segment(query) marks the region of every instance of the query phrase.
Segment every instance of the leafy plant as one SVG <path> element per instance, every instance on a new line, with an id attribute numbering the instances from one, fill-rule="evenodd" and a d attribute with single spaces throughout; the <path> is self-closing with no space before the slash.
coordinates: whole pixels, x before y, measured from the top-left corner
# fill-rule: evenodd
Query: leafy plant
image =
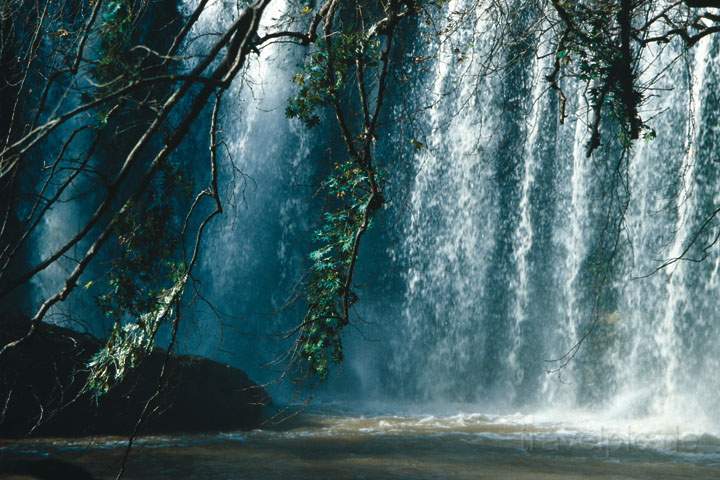
<path id="1" fill-rule="evenodd" d="M 341 362 L 343 357 L 340 331 L 348 322 L 346 309 L 343 300 L 345 294 L 349 295 L 352 303 L 356 298 L 349 288 L 347 281 L 353 258 L 356 253 L 356 239 L 367 218 L 371 193 L 366 173 L 350 160 L 341 164 L 336 164 L 335 171 L 324 184 L 330 196 L 335 198 L 339 206 L 333 211 L 324 213 L 322 224 L 315 233 L 314 239 L 319 246 L 309 255 L 312 262 L 311 276 L 307 288 L 307 299 L 308 307 L 300 337 L 300 343 L 303 357 L 307 362 L 311 371 L 322 378 L 326 377 L 330 361 Z"/>
<path id="2" fill-rule="evenodd" d="M 317 43 L 317 48 L 308 58 L 301 71 L 293 75 L 293 81 L 298 87 L 297 93 L 289 99 L 286 109 L 287 118 L 297 118 L 303 122 L 309 127 L 315 127 L 320 121 L 317 109 L 331 103 L 346 84 L 353 65 L 357 62 L 362 62 L 364 66 L 369 68 L 377 66 L 379 54 L 379 41 L 373 38 L 368 39 L 363 32 L 341 33 L 337 40 L 332 43 L 332 52 L 328 51 L 326 43 L 320 39 Z M 332 56 L 333 75 L 328 75 L 328 60 Z"/>
<path id="3" fill-rule="evenodd" d="M 132 75 L 133 70 L 130 51 L 131 49 L 135 18 L 132 0 L 109 0 L 103 7 L 100 30 L 100 53 L 94 73 L 97 78 L 104 81 L 108 81 L 120 75 Z"/>
<path id="4" fill-rule="evenodd" d="M 134 205 L 115 229 L 115 239 L 118 252 L 110 263 L 106 284 L 107 291 L 97 296 L 97 302 L 104 315 L 113 321 L 112 331 L 105 345 L 89 362 L 90 374 L 87 387 L 97 394 L 105 393 L 152 350 L 158 329 L 171 310 L 173 300 L 181 293 L 186 275 L 185 263 L 180 260 L 180 237 L 173 219 L 179 218 L 170 199 L 181 197 L 188 186 L 186 181 L 174 167 L 166 166 L 161 177 L 157 178 L 155 189 L 150 190 L 142 205 Z M 91 288 L 93 281 L 85 286 Z"/>

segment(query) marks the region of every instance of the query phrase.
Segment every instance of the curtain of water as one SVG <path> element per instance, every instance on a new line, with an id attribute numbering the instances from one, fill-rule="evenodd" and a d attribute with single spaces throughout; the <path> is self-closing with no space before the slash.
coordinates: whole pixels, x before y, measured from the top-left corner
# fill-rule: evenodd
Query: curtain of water
<path id="1" fill-rule="evenodd" d="M 380 319 L 398 341 L 383 340 L 375 350 L 390 365 L 382 374 L 405 400 L 431 402 L 467 402 L 507 408 L 600 408 L 617 416 L 682 417 L 706 430 L 720 426 L 713 404 L 720 395 L 720 329 L 717 308 L 720 261 L 713 249 L 702 263 L 679 262 L 647 278 L 636 278 L 653 271 L 663 260 L 680 254 L 718 202 L 716 167 L 720 102 L 720 40 L 707 37 L 682 59 L 677 45 L 650 52 L 642 69 L 647 79 L 664 72 L 664 80 L 650 93 L 642 114 L 657 131 L 657 139 L 635 145 L 628 169 L 630 200 L 622 225 L 622 247 L 609 289 L 611 299 L 593 312 L 592 259 L 604 230 L 608 181 L 604 172 L 616 160 L 617 148 L 599 149 L 591 159 L 585 156 L 588 116 L 581 89 L 567 88 L 567 118 L 561 123 L 557 97 L 543 80 L 549 69 L 548 53 L 529 49 L 494 75 L 484 75 L 485 60 L 493 54 L 492 34 L 498 25 L 478 7 L 448 40 L 437 47 L 437 54 L 411 96 L 428 105 L 420 121 L 427 133 L 423 147 L 414 152 L 405 208 L 400 210 L 401 243 L 394 253 L 400 260 L 404 297 L 398 318 Z M 273 335 L 301 317 L 301 311 L 285 317 L 276 313 L 302 273 L 314 217 L 311 199 L 318 168 L 306 158 L 322 158 L 323 145 L 285 119 L 284 108 L 302 52 L 289 52 L 286 44 L 265 47 L 225 98 L 221 118 L 224 217 L 209 230 L 198 277 L 207 304 L 199 300 L 193 327 L 186 335 L 188 349 L 242 366 L 258 379 L 268 378 L 260 366 L 285 348 Z M 235 5 L 212 1 L 193 32 L 198 49 L 237 14 Z M 71 205 L 49 215 L 36 249 L 48 251 L 77 227 Z M 207 159 L 207 129 L 199 125 L 196 138 L 179 153 Z M 595 313 L 597 328 L 570 363 L 557 362 L 584 336 Z M 272 1 L 263 25 L 272 25 L 291 7 L 283 0 Z M 468 0 L 450 0 L 445 12 L 460 11 L 475 4 Z M 43 288 L 61 275 L 49 270 L 37 279 Z M 687 253 L 694 259 L 706 254 L 697 246 Z M 533 21 L 530 13 L 516 25 L 520 30 Z M 189 0 L 184 8 L 191 10 L 197 3 Z"/>
<path id="2" fill-rule="evenodd" d="M 642 78 L 664 74 L 664 80 L 653 87 L 642 114 L 657 131 L 656 140 L 637 142 L 628 164 L 629 204 L 619 231 L 621 244 L 607 298 L 601 306 L 593 310 L 592 265 L 605 228 L 608 182 L 603 170 L 616 161 L 619 150 L 605 147 L 586 159 L 587 109 L 580 90 L 568 98 L 568 118 L 560 125 L 558 103 L 543 81 L 549 65 L 531 55 L 524 63 L 525 76 L 500 74 L 470 83 L 466 62 L 452 62 L 454 44 L 443 45 L 426 83 L 438 102 L 427 112 L 428 148 L 415 155 L 416 170 L 404 223 L 405 240 L 402 254 L 407 262 L 405 311 L 400 324 L 407 348 L 395 356 L 396 373 L 408 396 L 441 402 L 474 402 L 508 406 L 597 408 L 618 416 L 683 417 L 705 430 L 720 426 L 710 400 L 719 396 L 720 382 L 707 373 L 716 367 L 719 342 L 717 322 L 718 257 L 712 249 L 704 263 L 680 262 L 647 278 L 635 278 L 654 271 L 664 260 L 680 254 L 716 204 L 717 113 L 719 41 L 708 37 L 684 58 L 679 44 L 648 51 Z M 457 39 L 480 55 L 489 26 L 477 18 Z M 548 362 L 571 350 L 594 321 L 598 326 L 573 359 L 558 371 L 552 371 L 564 362 Z M 528 100 L 506 109 L 516 90 L 528 92 Z M 508 143 L 507 136 L 520 137 L 522 149 L 497 149 Z M 466 3 L 461 0 L 449 4 L 448 11 L 461 10 Z M 514 118 L 523 119 L 527 128 L 509 128 Z M 689 252 L 694 259 L 705 253 L 696 247 Z"/>
<path id="3" fill-rule="evenodd" d="M 198 303 L 192 327 L 186 330 L 187 349 L 241 366 L 259 381 L 275 378 L 277 371 L 264 368 L 265 364 L 281 354 L 288 345 L 278 340 L 287 327 L 287 312 L 280 311 L 302 274 L 303 259 L 309 250 L 306 239 L 312 217 L 308 211 L 313 190 L 313 168 L 306 160 L 311 150 L 307 134 L 285 118 L 285 103 L 292 93 L 292 75 L 302 61 L 301 51 L 285 43 L 263 46 L 258 56 L 251 56 L 245 71 L 224 96 L 220 116 L 219 138 L 222 142 L 220 171 L 224 213 L 209 229 L 203 249 L 203 260 L 198 273 L 201 283 L 200 289 L 207 300 Z M 209 2 L 195 29 L 198 35 L 220 31 L 232 22 L 238 13 L 235 3 Z M 259 34 L 283 21 L 291 6 L 284 0 L 271 1 L 262 21 Z M 207 133 L 198 128 L 197 156 L 203 163 L 207 157 Z M 189 12 L 197 2 L 189 2 L 186 7 Z"/>

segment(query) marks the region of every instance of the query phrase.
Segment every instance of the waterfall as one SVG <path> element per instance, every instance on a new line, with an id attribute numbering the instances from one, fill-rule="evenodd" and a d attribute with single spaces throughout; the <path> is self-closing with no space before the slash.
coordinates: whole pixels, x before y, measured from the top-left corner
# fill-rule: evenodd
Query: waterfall
<path id="1" fill-rule="evenodd" d="M 515 264 L 514 280 L 511 285 L 515 293 L 513 307 L 510 312 L 515 324 L 512 328 L 512 334 L 513 340 L 508 359 L 510 369 L 517 372 L 516 383 L 520 383 L 524 377 L 523 371 L 518 364 L 521 353 L 523 322 L 528 318 L 529 294 L 529 256 L 533 243 L 534 227 L 532 222 L 531 201 L 531 189 L 535 181 L 537 170 L 537 152 L 535 148 L 539 138 L 541 125 L 539 121 L 543 105 L 543 92 L 545 88 L 542 74 L 547 65 L 540 61 L 534 60 L 532 68 L 532 105 L 528 122 L 530 133 L 526 141 L 524 152 L 524 161 L 521 174 L 521 190 L 518 205 L 519 217 L 512 241 Z"/>
<path id="2" fill-rule="evenodd" d="M 713 406 L 720 396 L 720 320 L 716 301 L 720 288 L 720 258 L 709 245 L 719 226 L 711 218 L 707 235 L 695 238 L 720 201 L 716 169 L 720 99 L 720 37 L 708 36 L 686 54 L 678 44 L 649 47 L 639 66 L 643 80 L 661 79 L 647 95 L 641 115 L 657 132 L 657 139 L 636 141 L 627 163 L 626 182 L 618 186 L 613 175 L 620 152 L 610 124 L 604 133 L 603 147 L 586 157 L 589 116 L 583 86 L 568 80 L 563 86 L 567 104 L 561 105 L 545 78 L 553 63 L 553 52 L 538 50 L 532 39 L 497 52 L 497 38 L 520 38 L 536 19 L 530 11 L 499 20 L 469 0 L 449 0 L 439 36 L 432 25 L 421 25 L 414 53 L 405 56 L 425 68 L 402 65 L 413 78 L 413 89 L 388 93 L 387 104 L 413 102 L 419 112 L 417 138 L 406 148 L 410 166 L 390 164 L 390 189 L 404 198 L 386 198 L 401 205 L 378 219 L 362 245 L 358 276 L 359 310 L 378 324 L 378 341 L 368 346 L 349 329 L 344 338 L 348 345 L 349 382 L 332 377 L 326 390 L 331 396 L 354 387 L 363 393 L 373 383 L 395 402 L 430 404 L 464 404 L 487 410 L 522 411 L 567 417 L 590 409 L 604 419 L 652 418 L 657 422 L 677 421 L 696 431 L 720 431 L 720 415 Z M 320 209 L 312 195 L 333 160 L 334 134 L 312 132 L 285 118 L 286 100 L 293 94 L 292 77 L 306 50 L 272 43 L 252 55 L 237 82 L 226 92 L 220 113 L 220 187 L 225 214 L 210 225 L 191 293 L 192 307 L 183 321 L 180 350 L 209 356 L 242 367 L 259 381 L 277 379 L 277 372 L 261 368 L 288 348 L 276 335 L 296 325 L 303 315 L 301 302 L 284 308 L 307 267 L 312 235 Z M 75 202 L 66 202 L 46 216 L 32 247 L 39 253 L 52 251 L 80 227 L 84 214 Z M 189 37 L 189 53 L 202 53 L 238 14 L 237 5 L 217 0 L 209 2 Z M 207 114 L 176 155 L 199 162 L 197 176 L 207 175 Z M 59 287 L 70 261 L 53 265 L 34 279 L 39 298 Z M 287 24 L 297 4 L 283 0 L 271 1 L 260 30 Z M 391 248 L 395 269 L 371 266 L 378 246 L 391 239 L 389 224 L 401 240 Z M 377 269 L 392 270 L 392 295 L 375 299 L 367 285 L 378 279 Z M 387 144 L 408 143 L 391 125 L 385 138 L 379 138 L 378 151 L 392 150 Z M 612 265 L 610 280 L 596 292 L 597 267 L 604 260 Z M 663 262 L 683 254 L 702 262 L 680 261 L 654 272 Z M 620 238 L 617 253 L 608 258 L 608 236 Z M 71 122 L 56 133 L 59 139 L 77 127 Z M 187 14 L 200 2 L 187 0 L 181 6 Z M 82 185 L 74 185 L 68 195 L 82 191 Z M 95 307 L 77 304 L 86 314 Z M 78 138 L 78 149 L 90 140 Z M 73 299 L 62 308 L 75 309 Z"/>
<path id="3" fill-rule="evenodd" d="M 709 35 L 688 51 L 677 43 L 648 46 L 638 68 L 643 82 L 659 79 L 645 94 L 641 115 L 657 133 L 657 138 L 636 140 L 625 165 L 618 162 L 621 149 L 611 120 L 603 123 L 603 146 L 587 156 L 590 116 L 583 84 L 564 79 L 562 103 L 545 78 L 554 63 L 554 52 L 524 35 L 538 20 L 531 10 L 495 19 L 482 1 L 449 0 L 437 18 L 442 25 L 412 25 L 420 33 L 396 47 L 408 64 L 396 65 L 412 81 L 391 85 L 384 104 L 389 109 L 406 101 L 416 107 L 411 143 L 404 130 L 384 121 L 376 152 L 380 169 L 388 165 L 387 209 L 379 213 L 363 241 L 354 288 L 360 297 L 352 312 L 373 322 L 355 322 L 343 332 L 349 368 L 336 367 L 322 393 L 369 400 L 371 387 L 393 403 L 471 408 L 502 413 L 521 411 L 553 419 L 587 421 L 587 411 L 597 423 L 642 418 L 654 425 L 680 424 L 689 431 L 719 433 L 720 363 L 720 260 L 715 243 L 720 225 L 712 215 L 719 202 L 717 163 L 720 132 L 720 35 Z M 280 377 L 263 366 L 288 350 L 288 341 L 277 340 L 303 319 L 303 300 L 287 305 L 308 267 L 307 257 L 322 208 L 313 195 L 341 149 L 333 121 L 314 132 L 285 117 L 286 102 L 293 93 L 292 78 L 310 48 L 271 42 L 249 56 L 243 72 L 224 95 L 219 119 L 221 195 L 225 213 L 209 225 L 183 319 L 178 351 L 208 356 L 241 367 L 260 383 Z M 32 265 L 74 236 L 90 213 L 84 203 L 64 199 L 100 195 L 81 180 L 74 182 L 28 241 Z M 186 68 L 190 68 L 239 14 L 239 3 L 210 0 L 188 38 Z M 191 167 L 196 191 L 207 185 L 209 107 L 174 155 Z M 75 295 L 51 311 L 48 321 L 76 327 L 65 318 L 91 317 L 89 330 L 100 338 L 108 331 L 90 295 Z M 32 279 L 36 303 L 58 289 L 90 241 L 86 240 Z M 295 29 L 300 5 L 288 0 L 272 0 L 263 17 L 260 34 L 271 28 Z M 112 145 L 87 160 L 93 168 L 112 170 L 115 153 Z M 70 120 L 49 137 L 49 144 L 59 143 L 82 123 Z M 72 148 L 92 151 L 90 134 L 82 133 Z M 79 283 L 90 290 L 96 272 L 94 263 Z M 182 0 L 180 9 L 189 15 L 200 1 Z M 521 39 L 506 50 L 497 49 L 500 38 Z M 80 95 L 69 89 L 66 104 L 82 104 Z M 411 161 L 401 164 L 391 153 L 395 148 Z M 379 278 L 392 285 L 373 290 Z M 364 340 L 374 324 L 374 343 Z M 610 278 L 596 288 L 602 274 Z M 608 251 L 617 237 L 617 251 Z M 690 260 L 672 261 L 682 254 Z"/>
<path id="4" fill-rule="evenodd" d="M 719 201 L 713 158 L 717 158 L 717 123 L 720 41 L 707 37 L 682 60 L 680 45 L 649 48 L 640 68 L 646 80 L 664 74 L 640 112 L 657 133 L 656 140 L 638 140 L 628 161 L 627 192 L 614 192 L 606 172 L 619 158 L 610 132 L 605 132 L 603 146 L 586 159 L 589 115 L 581 88 L 567 88 L 567 117 L 561 125 L 559 104 L 543 79 L 551 67 L 542 51 L 523 58 L 522 65 L 494 75 L 479 75 L 473 60 L 458 61 L 458 45 L 466 45 L 460 55 L 482 56 L 496 28 L 479 14 L 456 31 L 454 40 L 437 45 L 439 53 L 415 94 L 429 97 L 423 125 L 428 134 L 426 147 L 416 152 L 407 208 L 399 213 L 404 239 L 398 254 L 406 264 L 404 310 L 395 329 L 402 338 L 392 363 L 392 383 L 401 384 L 405 398 L 441 403 L 468 403 L 500 410 L 553 411 L 568 418 L 570 410 L 604 412 L 606 418 L 641 418 L 680 422 L 688 429 L 720 431 L 720 420 L 713 405 L 720 392 L 720 382 L 708 372 L 716 371 L 720 346 L 717 306 L 719 259 L 711 248 L 703 262 L 678 262 L 648 276 L 666 260 L 680 255 Z M 593 286 L 593 270 L 610 214 L 618 222 L 619 251 L 611 260 L 614 274 L 597 306 Z M 712 229 L 687 255 L 698 259 L 716 231 Z M 457 0 L 449 3 L 446 12 L 461 11 L 467 3 Z M 608 196 L 629 195 L 626 210 L 620 197 L 611 202 Z"/>
<path id="5" fill-rule="evenodd" d="M 495 119 L 485 99 L 476 97 L 474 81 L 460 82 L 458 91 L 453 89 L 459 77 L 473 78 L 476 61 L 458 66 L 453 60 L 454 43 L 444 46 L 433 66 L 434 76 L 431 80 L 432 99 L 439 99 L 439 103 L 429 113 L 428 128 L 431 133 L 426 150 L 419 152 L 415 160 L 418 169 L 412 182 L 405 235 L 409 268 L 406 273 L 407 287 L 403 332 L 404 342 L 416 347 L 403 348 L 396 363 L 401 381 L 405 382 L 415 369 L 432 371 L 433 375 L 419 377 L 412 393 L 427 398 L 464 389 L 463 394 L 472 397 L 477 393 L 473 384 L 460 384 L 476 363 L 475 349 L 485 342 L 486 329 L 475 323 L 481 299 L 486 296 L 487 263 L 493 252 L 497 218 L 496 195 L 491 172 L 487 169 L 480 151 L 493 142 L 492 130 Z M 464 32 L 456 40 L 458 45 L 471 40 L 470 32 Z M 451 10 L 459 7 L 463 2 L 455 0 L 447 7 Z M 448 111 L 458 112 L 456 116 L 445 116 Z M 488 91 L 492 91 L 492 84 L 487 82 Z"/>
<path id="6" fill-rule="evenodd" d="M 224 96 L 219 118 L 220 160 L 220 188 L 225 212 L 208 230 L 198 271 L 203 301 L 197 302 L 191 323 L 186 329 L 185 343 L 188 350 L 241 366 L 257 380 L 275 379 L 278 371 L 264 368 L 265 364 L 280 356 L 288 344 L 279 341 L 280 336 L 298 316 L 297 308 L 289 313 L 280 310 L 303 273 L 304 261 L 308 251 L 307 231 L 311 231 L 310 198 L 312 194 L 314 169 L 307 160 L 311 150 L 309 133 L 285 118 L 286 103 L 292 92 L 292 75 L 302 61 L 302 51 L 281 43 L 264 46 L 257 56 L 251 56 L 243 73 Z M 200 40 L 197 48 L 203 49 L 202 35 L 218 31 L 230 24 L 238 13 L 236 6 L 218 1 L 209 3 L 193 30 Z M 283 20 L 292 5 L 282 0 L 273 0 L 264 14 L 259 31 L 260 36 Z M 207 129 L 200 128 L 188 153 L 205 162 L 207 157 Z M 197 2 L 188 2 L 185 9 L 190 12 Z"/>
<path id="7" fill-rule="evenodd" d="M 707 394 L 716 395 L 720 386 L 714 379 L 698 382 L 696 378 L 705 378 L 702 367 L 696 364 L 717 349 L 716 308 L 707 298 L 717 291 L 709 273 L 716 269 L 717 255 L 712 255 L 703 263 L 679 262 L 648 278 L 628 282 L 620 311 L 627 324 L 621 330 L 628 346 L 626 359 L 617 352 L 613 361 L 625 363 L 616 380 L 621 391 L 635 390 L 636 401 L 644 402 L 642 409 L 656 415 L 673 416 L 695 424 L 718 426 L 718 418 L 707 418 L 713 410 Z M 712 150 L 703 150 L 699 140 L 713 130 L 714 119 L 707 117 L 713 101 L 709 94 L 717 81 L 717 73 L 709 67 L 718 61 L 718 44 L 708 39 L 696 46 L 686 75 L 687 87 L 676 81 L 683 78 L 682 68 L 675 68 L 675 91 L 654 109 L 668 111 L 660 122 L 658 141 L 644 145 L 635 152 L 633 176 L 635 203 L 627 219 L 635 240 L 636 274 L 652 272 L 662 260 L 675 258 L 682 254 L 718 197 L 713 188 Z M 697 248 L 688 252 L 689 258 L 699 258 Z M 675 185 L 667 189 L 667 178 L 675 179 Z"/>

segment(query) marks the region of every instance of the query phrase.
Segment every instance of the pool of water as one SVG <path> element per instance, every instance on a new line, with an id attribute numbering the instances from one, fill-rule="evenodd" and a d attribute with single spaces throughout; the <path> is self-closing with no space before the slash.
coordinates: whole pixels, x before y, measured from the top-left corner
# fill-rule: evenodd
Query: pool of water
<path id="1" fill-rule="evenodd" d="M 685 426 L 653 419 L 602 424 L 597 415 L 575 412 L 566 416 L 573 421 L 559 421 L 555 415 L 486 415 L 475 413 L 458 413 L 450 415 L 405 414 L 399 415 L 304 412 L 296 414 L 284 413 L 262 429 L 250 432 L 227 432 L 193 435 L 149 436 L 139 439 L 127 465 L 126 479 L 170 479 L 174 480 L 227 479 L 531 479 L 720 479 L 720 440 L 714 435 L 686 430 Z M 114 478 L 123 456 L 126 439 L 119 437 L 95 437 L 76 439 L 32 439 L 0 442 L 0 478 L 69 478 L 61 476 L 30 476 L 44 463 L 51 470 L 60 471 L 53 463 L 81 468 L 87 473 L 87 478 L 104 479 Z"/>

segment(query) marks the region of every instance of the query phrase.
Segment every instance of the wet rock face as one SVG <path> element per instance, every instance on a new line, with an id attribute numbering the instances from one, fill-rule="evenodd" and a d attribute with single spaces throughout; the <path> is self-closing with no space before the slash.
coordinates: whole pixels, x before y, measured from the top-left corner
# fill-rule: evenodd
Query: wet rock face
<path id="1" fill-rule="evenodd" d="M 96 339 L 59 327 L 44 325 L 41 331 L 4 361 L 0 373 L 0 437 L 23 436 L 29 434 L 39 436 L 69 436 L 99 434 L 128 434 L 132 432 L 146 402 L 153 397 L 141 433 L 190 432 L 247 429 L 258 428 L 263 418 L 263 408 L 271 401 L 263 388 L 258 386 L 241 370 L 200 357 L 185 356 L 171 357 L 167 364 L 167 372 L 162 387 L 158 389 L 161 368 L 165 360 L 165 352 L 156 350 L 119 385 L 97 401 L 82 390 L 86 377 L 85 364 L 100 345 Z M 22 332 L 22 321 L 0 333 L 0 340 Z"/>

